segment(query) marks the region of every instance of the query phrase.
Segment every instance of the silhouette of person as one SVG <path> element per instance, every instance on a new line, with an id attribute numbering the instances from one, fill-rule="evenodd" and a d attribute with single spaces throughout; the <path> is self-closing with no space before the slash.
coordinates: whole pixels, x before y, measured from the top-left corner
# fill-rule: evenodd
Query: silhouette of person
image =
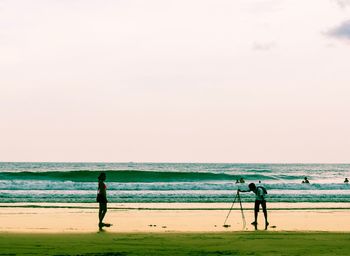
<path id="1" fill-rule="evenodd" d="M 310 183 L 307 177 L 305 177 L 303 181 L 302 182 L 302 183 L 306 183 L 309 184 Z"/>
<path id="2" fill-rule="evenodd" d="M 99 225 L 98 223 L 99 229 L 102 229 L 103 226 L 110 226 L 110 225 L 103 223 L 103 220 L 107 211 L 107 199 L 106 190 L 107 188 L 104 182 L 106 179 L 106 174 L 103 172 L 99 175 L 98 180 L 98 188 L 97 199 L 96 199 L 99 204 Z"/>
<path id="3" fill-rule="evenodd" d="M 242 178 L 240 178 L 240 183 L 245 183 L 245 180 Z"/>
<path id="4" fill-rule="evenodd" d="M 240 183 L 238 179 L 237 178 L 235 183 L 237 184 Z"/>
<path id="5" fill-rule="evenodd" d="M 250 223 L 253 225 L 254 225 L 255 229 L 257 229 L 257 220 L 259 209 L 260 204 L 262 207 L 265 219 L 265 230 L 266 230 L 269 224 L 268 220 L 267 219 L 267 212 L 265 196 L 267 193 L 266 189 L 262 186 L 257 186 L 253 183 L 248 184 L 249 190 L 242 190 L 238 189 L 238 192 L 252 192 L 256 195 L 254 211 L 254 222 Z"/>
<path id="6" fill-rule="evenodd" d="M 345 178 L 344 183 L 348 184 L 349 182 L 348 178 Z"/>

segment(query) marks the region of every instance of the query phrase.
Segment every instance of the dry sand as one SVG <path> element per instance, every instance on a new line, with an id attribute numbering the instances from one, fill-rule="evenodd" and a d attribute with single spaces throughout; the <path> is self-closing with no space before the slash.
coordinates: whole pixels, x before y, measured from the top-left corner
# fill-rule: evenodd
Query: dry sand
<path id="1" fill-rule="evenodd" d="M 255 229 L 250 224 L 253 220 L 252 204 L 244 204 L 245 212 L 246 226 L 243 230 L 243 221 L 239 207 L 234 207 L 227 222 L 231 227 L 226 229 L 222 226 L 231 204 L 109 204 L 110 208 L 107 213 L 105 221 L 114 225 L 105 229 L 109 232 L 130 232 L 134 233 L 143 232 L 206 232 L 251 231 Z M 31 204 L 0 204 L 0 232 L 23 233 L 86 233 L 98 231 L 98 210 L 96 204 L 40 204 L 41 207 L 33 207 L 39 205 Z M 350 214 L 349 204 L 269 204 L 269 213 L 270 231 L 315 231 L 350 232 L 350 224 L 349 220 Z M 263 213 L 259 212 L 259 229 L 263 229 Z"/>

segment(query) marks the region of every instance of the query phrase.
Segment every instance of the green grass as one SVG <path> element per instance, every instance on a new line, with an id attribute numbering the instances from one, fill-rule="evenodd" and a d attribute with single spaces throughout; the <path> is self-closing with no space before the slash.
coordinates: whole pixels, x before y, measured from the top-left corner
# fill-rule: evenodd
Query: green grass
<path id="1" fill-rule="evenodd" d="M 295 232 L 260 232 L 191 233 L 165 233 L 147 234 L 143 233 L 133 234 L 106 233 L 82 234 L 22 234 L 0 233 L 0 255 L 114 255 L 118 256 L 133 255 L 189 255 L 193 256 L 216 255 L 305 255 L 350 255 L 350 233 L 335 233 Z"/>

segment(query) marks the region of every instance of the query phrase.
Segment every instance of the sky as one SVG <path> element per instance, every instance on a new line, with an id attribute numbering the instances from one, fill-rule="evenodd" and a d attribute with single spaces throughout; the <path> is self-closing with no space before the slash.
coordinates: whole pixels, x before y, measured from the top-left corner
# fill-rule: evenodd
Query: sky
<path id="1" fill-rule="evenodd" d="M 160 0 L 104 0 L 0 0 L 0 161 L 63 161 L 154 162 L 310 163 L 350 163 L 350 0 Z"/>

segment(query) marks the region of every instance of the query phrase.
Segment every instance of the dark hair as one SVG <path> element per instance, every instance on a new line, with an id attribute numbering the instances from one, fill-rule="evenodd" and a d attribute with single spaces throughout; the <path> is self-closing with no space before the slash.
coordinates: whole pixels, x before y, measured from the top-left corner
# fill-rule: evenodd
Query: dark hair
<path id="1" fill-rule="evenodd" d="M 252 191 L 256 189 L 256 185 L 254 183 L 250 183 L 248 186 L 251 192 Z"/>
<path id="2" fill-rule="evenodd" d="M 102 179 L 106 178 L 106 173 L 103 172 L 102 171 L 98 177 L 98 180 L 102 180 Z"/>

